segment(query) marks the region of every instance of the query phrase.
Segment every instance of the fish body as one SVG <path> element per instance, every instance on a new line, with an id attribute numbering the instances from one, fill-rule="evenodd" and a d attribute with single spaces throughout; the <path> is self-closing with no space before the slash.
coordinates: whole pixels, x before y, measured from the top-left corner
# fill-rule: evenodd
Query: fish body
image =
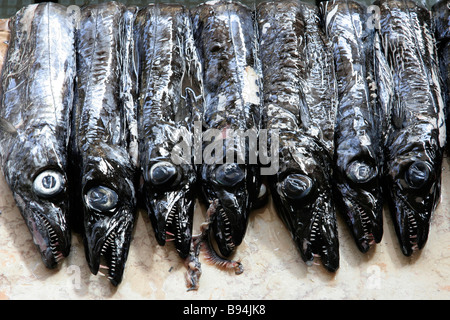
<path id="1" fill-rule="evenodd" d="M 34 242 L 40 251 L 44 264 L 50 268 L 56 267 L 59 260 L 70 253 L 71 235 L 68 216 L 69 205 L 67 167 L 67 144 L 69 133 L 69 117 L 74 93 L 73 84 L 75 75 L 74 22 L 64 6 L 52 3 L 47 4 L 31 5 L 23 8 L 10 20 L 11 38 L 2 75 L 2 96 L 0 112 L 0 152 L 3 171 L 6 180 L 11 189 L 18 207 L 33 237 Z"/>
<path id="2" fill-rule="evenodd" d="M 124 5 L 114 2 L 102 3 L 104 4 L 86 6 L 81 9 L 76 38 L 77 62 L 77 91 L 73 115 L 71 144 L 74 198 L 73 214 L 79 216 L 80 227 L 83 234 L 86 256 L 91 272 L 97 275 L 100 265 L 108 267 L 109 278 L 114 286 L 121 282 L 131 240 L 131 236 L 136 216 L 136 200 L 135 187 L 136 171 L 135 162 L 129 149 L 129 138 L 136 129 L 128 128 L 133 122 L 133 107 L 129 99 L 132 87 L 124 85 L 132 83 L 132 64 L 125 53 L 130 51 L 128 37 L 132 35 L 133 11 L 129 12 Z"/>
<path id="3" fill-rule="evenodd" d="M 139 131 L 139 160 L 143 181 L 142 191 L 145 204 L 159 244 L 164 245 L 166 241 L 173 240 L 179 255 L 183 258 L 188 257 L 192 236 L 193 215 L 196 196 L 196 170 L 193 159 L 192 148 L 194 122 L 200 120 L 199 116 L 203 106 L 203 94 L 200 63 L 193 39 L 189 10 L 182 5 L 170 4 L 151 4 L 140 10 L 136 18 L 135 30 L 139 65 L 138 127 Z M 177 157 L 176 148 L 184 146 L 185 156 Z"/>
<path id="4" fill-rule="evenodd" d="M 260 68 L 257 51 L 256 30 L 252 12 L 249 8 L 239 3 L 230 1 L 209 1 L 192 9 L 192 14 L 195 42 L 199 52 L 203 67 L 205 105 L 202 117 L 203 129 L 203 148 L 202 159 L 196 159 L 196 163 L 200 163 L 198 173 L 202 197 L 207 203 L 220 199 L 217 210 L 212 222 L 212 228 L 219 250 L 223 256 L 229 256 L 242 241 L 246 231 L 250 212 L 257 202 L 261 184 L 260 172 L 256 161 L 251 162 L 249 153 L 256 150 L 255 140 L 259 133 L 261 101 L 261 91 Z M 232 138 L 231 132 L 248 134 L 250 138 L 241 143 Z"/>
<path id="5" fill-rule="evenodd" d="M 441 0 L 433 6 L 433 13 L 435 29 L 435 35 L 437 43 L 439 62 L 442 80 L 443 82 L 442 88 L 444 92 L 444 103 L 446 104 L 447 126 L 447 136 L 449 128 L 448 123 L 448 113 L 450 109 L 450 2 L 447 0 Z"/>
<path id="6" fill-rule="evenodd" d="M 331 182 L 332 176 L 332 162 L 334 151 L 334 131 L 337 108 L 337 90 L 333 57 L 330 45 L 320 27 L 320 20 L 317 7 L 297 1 L 264 2 L 257 7 L 257 15 L 259 30 L 260 55 L 263 68 L 264 108 L 264 128 L 271 132 L 271 144 L 274 144 L 273 132 L 279 131 L 279 171 L 269 178 L 269 184 L 275 205 L 281 218 L 291 233 L 303 260 L 310 266 L 316 256 L 320 256 L 323 266 L 330 271 L 336 271 L 339 266 L 339 245 Z"/>
<path id="7" fill-rule="evenodd" d="M 444 144 L 446 140 L 444 107 L 439 80 L 439 72 L 435 42 L 432 29 L 432 21 L 430 13 L 426 8 L 411 1 L 395 1 L 389 0 L 374 3 L 380 8 L 380 38 L 381 48 L 392 76 L 392 102 L 389 117 L 390 121 L 385 149 L 385 176 L 389 207 L 403 255 L 409 256 L 415 251 L 423 248 L 428 238 L 430 219 L 439 201 L 441 189 L 441 170 Z"/>
<path id="8" fill-rule="evenodd" d="M 336 202 L 353 234 L 356 243 L 361 252 L 367 252 L 371 244 L 380 242 L 383 234 L 382 218 L 383 202 L 382 192 L 383 152 L 383 110 L 377 102 L 377 91 L 374 72 L 374 40 L 375 30 L 369 23 L 369 14 L 365 6 L 354 1 L 343 0 L 321 2 L 320 7 L 325 23 L 326 34 L 332 43 L 335 61 L 339 103 L 338 107 L 335 138 L 335 158 L 334 183 L 336 194 Z"/>

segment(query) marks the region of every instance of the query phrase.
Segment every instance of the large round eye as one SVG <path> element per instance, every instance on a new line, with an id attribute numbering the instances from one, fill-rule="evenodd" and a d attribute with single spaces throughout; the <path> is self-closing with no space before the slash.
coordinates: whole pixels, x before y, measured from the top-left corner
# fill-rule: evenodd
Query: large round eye
<path id="1" fill-rule="evenodd" d="M 33 183 L 33 189 L 35 193 L 39 196 L 44 198 L 48 198 L 56 195 L 60 193 L 65 190 L 65 186 L 66 182 L 64 176 L 60 173 L 56 171 L 51 170 L 47 170 L 39 174 L 35 179 Z"/>
<path id="2" fill-rule="evenodd" d="M 148 178 L 151 183 L 156 186 L 167 185 L 172 185 L 176 181 L 178 174 L 176 167 L 172 163 L 163 161 L 155 164 L 151 167 Z"/>
<path id="3" fill-rule="evenodd" d="M 409 186 L 414 189 L 418 189 L 422 187 L 428 180 L 430 175 L 430 169 L 429 165 L 422 161 L 417 161 L 413 163 L 412 163 L 408 169 L 405 174 L 405 179 Z"/>
<path id="4" fill-rule="evenodd" d="M 237 164 L 223 164 L 216 169 L 215 174 L 215 180 L 220 184 L 224 186 L 230 187 L 234 186 L 240 182 L 244 179 L 244 172 L 241 167 Z"/>
<path id="5" fill-rule="evenodd" d="M 347 167 L 346 172 L 346 174 L 349 179 L 356 183 L 365 183 L 373 179 L 377 174 L 377 168 L 366 163 L 358 161 L 354 161 Z"/>
<path id="6" fill-rule="evenodd" d="M 87 193 L 85 197 L 85 201 L 88 207 L 96 211 L 101 212 L 105 212 L 112 211 L 117 205 L 118 201 L 118 197 L 117 193 L 113 190 L 107 187 L 103 186 L 98 186 L 90 189 Z"/>
<path id="7" fill-rule="evenodd" d="M 284 181 L 279 184 L 278 191 L 280 193 L 291 199 L 299 200 L 307 196 L 311 192 L 313 185 L 312 179 L 304 175 L 300 174 L 291 174 L 285 178 Z"/>

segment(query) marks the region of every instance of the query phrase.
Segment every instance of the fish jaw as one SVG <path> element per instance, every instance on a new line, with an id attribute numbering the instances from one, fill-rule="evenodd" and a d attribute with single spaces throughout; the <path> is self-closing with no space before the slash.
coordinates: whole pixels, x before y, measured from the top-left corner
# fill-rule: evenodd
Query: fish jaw
<path id="1" fill-rule="evenodd" d="M 237 195 L 226 190 L 217 190 L 216 193 L 219 204 L 216 210 L 216 215 L 213 221 L 212 226 L 218 248 L 222 255 L 226 257 L 230 256 L 232 254 L 236 247 L 240 245 L 245 234 L 248 220 L 248 214 L 246 211 L 245 197 Z"/>
<path id="2" fill-rule="evenodd" d="M 186 258 L 189 254 L 190 244 L 192 237 L 193 216 L 195 204 L 195 196 L 192 184 L 186 184 L 182 189 L 164 192 L 152 191 L 146 191 L 146 204 L 148 213 L 154 229 L 156 238 L 160 245 L 164 245 L 169 241 L 173 240 L 177 251 L 181 258 Z"/>
<path id="3" fill-rule="evenodd" d="M 17 205 L 23 217 L 32 236 L 33 240 L 41 255 L 43 262 L 47 268 L 55 268 L 60 260 L 68 256 L 70 252 L 71 240 L 71 234 L 66 215 L 68 204 L 68 200 L 61 200 L 57 202 L 53 202 L 46 200 L 38 199 L 30 189 L 27 193 L 21 188 L 17 188 L 13 193 Z"/>
<path id="4" fill-rule="evenodd" d="M 413 193 L 409 190 L 402 189 L 395 185 L 391 190 L 390 210 L 398 240 L 400 244 L 402 252 L 405 256 L 410 256 L 415 252 L 423 248 L 427 241 L 432 213 L 434 212 L 440 193 L 440 181 L 434 184 L 430 189 L 428 199 L 421 200 L 421 203 L 415 201 L 407 200 L 413 198 L 422 198 L 421 196 Z"/>
<path id="5" fill-rule="evenodd" d="M 51 202 L 47 203 L 37 202 L 33 200 L 29 201 L 26 205 L 24 199 L 15 192 L 14 196 L 22 214 L 26 222 L 35 244 L 40 252 L 43 263 L 48 268 L 52 269 L 57 267 L 59 261 L 68 256 L 70 252 L 71 240 L 71 233 L 64 213 L 67 203 L 61 204 L 58 206 Z"/>
<path id="6" fill-rule="evenodd" d="M 204 200 L 208 202 L 214 201 L 218 201 L 217 209 L 212 222 L 212 228 L 217 245 L 220 252 L 223 256 L 228 257 L 234 252 L 235 248 L 241 244 L 245 234 L 248 222 L 249 213 L 252 207 L 252 204 L 257 198 L 256 192 L 259 192 L 259 187 L 253 188 L 255 185 L 253 177 L 253 170 L 246 165 L 228 164 L 221 165 L 217 164 L 211 165 L 205 164 L 201 166 L 200 171 L 202 190 Z M 240 181 L 233 185 L 225 185 L 221 183 L 217 174 L 223 166 L 239 167 L 242 176 Z"/>
<path id="7" fill-rule="evenodd" d="M 95 213 L 90 215 L 90 220 L 87 224 L 85 220 L 85 235 L 84 239 L 86 255 L 89 267 L 93 274 L 98 274 L 100 267 L 107 269 L 109 279 L 114 286 L 119 285 L 122 279 L 125 265 L 127 258 L 131 241 L 135 215 L 134 209 L 121 207 L 116 214 L 111 217 L 101 216 Z"/>
<path id="8" fill-rule="evenodd" d="M 372 193 L 360 190 L 361 197 L 347 197 L 343 201 L 342 209 L 347 223 L 351 230 L 359 250 L 364 253 L 368 251 L 373 244 L 380 242 L 383 234 L 382 215 L 382 204 L 374 198 Z"/>
<path id="9" fill-rule="evenodd" d="M 397 204 L 394 210 L 393 218 L 395 221 L 395 228 L 402 252 L 406 256 L 411 256 L 416 251 L 423 248 L 427 240 L 428 235 L 430 215 L 421 215 L 414 211 L 413 209 L 409 208 L 404 204 Z"/>

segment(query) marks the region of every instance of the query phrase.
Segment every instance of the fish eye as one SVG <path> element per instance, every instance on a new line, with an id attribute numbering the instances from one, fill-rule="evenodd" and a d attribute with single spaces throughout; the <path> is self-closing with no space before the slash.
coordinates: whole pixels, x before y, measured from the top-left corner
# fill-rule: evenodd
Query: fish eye
<path id="1" fill-rule="evenodd" d="M 417 161 L 413 163 L 409 166 L 409 167 L 405 174 L 405 179 L 407 183 L 410 187 L 414 189 L 418 189 L 422 187 L 428 180 L 430 176 L 430 172 L 431 172 L 429 165 L 425 162 L 421 161 Z"/>
<path id="2" fill-rule="evenodd" d="M 105 212 L 112 211 L 117 205 L 118 201 L 118 197 L 117 193 L 113 190 L 107 187 L 103 186 L 97 186 L 92 188 L 87 192 L 85 197 L 85 201 L 88 207 L 96 211 L 104 213 Z"/>
<path id="3" fill-rule="evenodd" d="M 358 161 L 354 161 L 347 167 L 346 172 L 346 174 L 348 178 L 352 181 L 356 183 L 366 183 L 373 179 L 377 174 L 377 168 L 373 166 L 363 162 Z"/>
<path id="4" fill-rule="evenodd" d="M 149 176 L 149 180 L 152 184 L 156 186 L 167 185 L 172 185 L 176 181 L 178 174 L 176 167 L 172 163 L 163 161 L 153 165 L 150 170 Z"/>
<path id="5" fill-rule="evenodd" d="M 299 200 L 305 198 L 311 192 L 313 185 L 313 180 L 305 175 L 299 174 L 290 174 L 280 183 L 278 188 L 278 192 L 281 193 L 287 197 L 294 200 Z"/>
<path id="6" fill-rule="evenodd" d="M 215 180 L 220 184 L 224 186 L 231 187 L 233 187 L 244 179 L 244 172 L 241 167 L 237 164 L 233 163 L 234 164 L 224 164 L 218 167 L 215 172 Z"/>
<path id="7" fill-rule="evenodd" d="M 48 198 L 56 195 L 60 193 L 65 190 L 65 186 L 66 182 L 64 176 L 60 173 L 56 171 L 52 170 L 48 170 L 40 173 L 35 179 L 33 183 L 33 189 L 35 193 L 39 196 L 44 198 Z"/>

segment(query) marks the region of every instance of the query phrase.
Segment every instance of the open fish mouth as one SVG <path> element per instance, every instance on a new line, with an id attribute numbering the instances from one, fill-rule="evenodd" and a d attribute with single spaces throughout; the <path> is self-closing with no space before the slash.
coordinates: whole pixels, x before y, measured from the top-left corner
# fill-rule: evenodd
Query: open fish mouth
<path id="1" fill-rule="evenodd" d="M 226 257 L 230 256 L 235 249 L 240 243 L 241 241 L 237 240 L 238 235 L 241 240 L 242 239 L 245 231 L 241 232 L 240 229 L 235 227 L 239 224 L 231 222 L 236 219 L 231 216 L 229 212 L 221 205 L 219 199 L 219 203 L 216 209 L 216 213 L 214 217 L 212 222 L 214 237 L 218 247 L 221 254 Z M 233 208 L 237 211 L 239 209 Z M 245 225 L 246 223 L 244 220 L 243 222 Z M 239 232 L 241 235 L 239 236 Z"/>
<path id="2" fill-rule="evenodd" d="M 310 266 L 314 263 L 314 258 L 319 258 L 326 269 L 331 272 L 335 272 L 339 267 L 339 258 L 337 238 L 337 234 L 332 234 L 327 228 L 323 218 L 317 213 L 311 220 L 309 227 L 309 234 L 299 245 L 302 257 L 306 264 Z"/>
<path id="3" fill-rule="evenodd" d="M 117 277 L 118 277 L 116 269 L 118 265 L 118 260 L 119 256 L 116 242 L 117 234 L 113 229 L 109 234 L 104 242 L 100 252 L 99 266 L 98 267 L 97 272 L 102 272 L 99 274 L 105 274 L 100 269 L 106 270 L 108 274 L 108 278 L 113 284 L 117 285 L 118 281 Z"/>
<path id="4" fill-rule="evenodd" d="M 358 248 L 363 252 L 367 252 L 370 248 L 372 246 L 381 241 L 382 233 L 382 221 L 378 221 L 377 220 L 377 215 L 378 213 L 373 210 L 377 210 L 377 208 L 366 208 L 353 199 L 347 199 L 351 205 L 352 217 L 348 213 L 346 218 L 355 238 Z M 381 219 L 381 211 L 379 212 L 380 216 L 379 220 Z"/>
<path id="5" fill-rule="evenodd" d="M 98 273 L 103 276 L 106 276 L 114 286 L 118 286 L 121 283 L 131 240 L 131 233 L 133 224 L 124 222 L 111 229 L 103 239 L 99 239 L 93 248 L 89 244 L 89 240 L 85 247 L 87 254 L 89 267 L 94 276 Z M 91 241 L 95 241 L 95 239 L 91 239 Z"/>
<path id="6" fill-rule="evenodd" d="M 184 259 L 189 255 L 190 245 L 192 234 L 193 215 L 195 202 L 190 193 L 178 193 L 173 199 L 171 195 L 167 198 L 157 200 L 147 201 L 147 208 L 149 217 L 154 228 L 156 239 L 159 245 L 163 246 L 168 242 L 173 243 L 180 257 Z"/>
<path id="7" fill-rule="evenodd" d="M 407 228 L 405 228 L 405 232 L 407 232 L 407 238 L 409 241 L 409 245 L 412 251 L 413 252 L 418 250 L 419 249 L 418 240 L 418 225 L 415 216 L 414 211 L 406 207 L 405 212 L 405 220 Z"/>
<path id="8" fill-rule="evenodd" d="M 32 234 L 35 242 L 39 247 L 44 264 L 49 268 L 55 268 L 60 260 L 68 256 L 70 249 L 70 237 L 64 235 L 59 226 L 55 226 L 41 213 L 36 211 L 35 216 L 41 223 L 40 225 L 45 228 L 41 228 L 32 230 Z"/>
<path id="9" fill-rule="evenodd" d="M 225 242 L 225 245 L 230 252 L 234 251 L 234 250 L 236 246 L 235 242 L 233 240 L 232 229 L 232 225 L 230 221 L 230 219 L 223 206 L 219 206 L 217 210 L 217 217 L 218 221 L 217 224 L 221 223 Z"/>
<path id="10" fill-rule="evenodd" d="M 423 235 L 427 233 L 428 227 L 428 223 L 423 224 L 417 214 L 414 210 L 410 208 L 405 206 L 402 210 L 401 216 L 400 217 L 401 221 L 399 222 L 398 231 L 400 234 L 399 238 L 401 246 L 402 251 L 405 256 L 409 256 L 420 249 L 422 249 L 425 244 L 428 235 Z"/>
<path id="11" fill-rule="evenodd" d="M 166 236 L 165 241 L 175 241 L 175 244 L 180 244 L 182 240 L 181 237 L 181 231 L 179 223 L 178 207 L 177 203 L 174 203 L 174 204 L 170 210 L 167 215 L 165 227 L 165 234 Z"/>
<path id="12" fill-rule="evenodd" d="M 177 251 L 181 258 L 185 258 L 188 256 L 190 247 L 191 233 L 190 227 L 191 221 L 182 221 L 185 219 L 191 220 L 182 210 L 185 210 L 179 202 L 175 202 L 169 211 L 166 218 L 165 227 L 163 234 L 164 242 L 174 242 Z"/>
<path id="13" fill-rule="evenodd" d="M 359 221 L 362 233 L 358 238 L 358 243 L 360 247 L 367 251 L 370 247 L 371 246 L 375 244 L 375 238 L 373 233 L 372 230 L 373 225 L 371 219 L 365 210 L 360 206 L 356 204 L 354 204 L 355 211 L 358 215 L 360 219 Z"/>

